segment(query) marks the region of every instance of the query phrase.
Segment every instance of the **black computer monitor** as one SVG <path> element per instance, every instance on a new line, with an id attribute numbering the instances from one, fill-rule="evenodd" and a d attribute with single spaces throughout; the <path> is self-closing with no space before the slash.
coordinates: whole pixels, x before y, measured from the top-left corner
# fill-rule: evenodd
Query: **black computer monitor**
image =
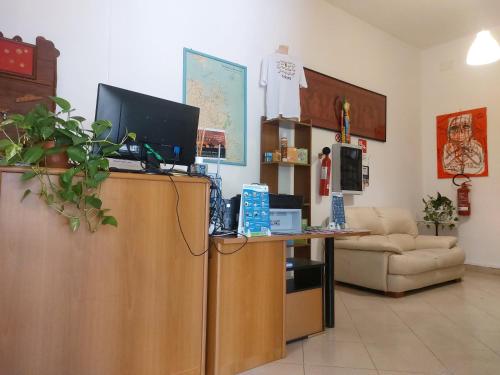
<path id="1" fill-rule="evenodd" d="M 137 137 L 135 142 L 129 141 L 119 150 L 117 158 L 145 161 L 152 155 L 148 150 L 154 150 L 166 162 L 170 164 L 190 165 L 194 163 L 199 115 L 199 108 L 99 83 L 98 90 L 95 120 L 111 120 L 112 127 L 109 133 L 102 135 L 112 141 L 118 143 L 125 135 L 127 131 L 136 133 Z"/>

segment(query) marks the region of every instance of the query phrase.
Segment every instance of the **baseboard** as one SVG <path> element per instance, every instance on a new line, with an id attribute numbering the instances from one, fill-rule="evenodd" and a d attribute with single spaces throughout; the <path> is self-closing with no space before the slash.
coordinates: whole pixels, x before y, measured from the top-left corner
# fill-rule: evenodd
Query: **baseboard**
<path id="1" fill-rule="evenodd" d="M 485 273 L 497 275 L 500 275 L 500 268 L 489 267 L 478 265 L 469 264 L 465 264 L 466 270 L 469 271 Z"/>

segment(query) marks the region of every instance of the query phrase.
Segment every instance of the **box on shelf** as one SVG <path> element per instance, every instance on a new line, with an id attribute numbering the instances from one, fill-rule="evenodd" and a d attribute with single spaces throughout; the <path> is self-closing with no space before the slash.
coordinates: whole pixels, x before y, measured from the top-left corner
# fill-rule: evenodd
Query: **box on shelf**
<path id="1" fill-rule="evenodd" d="M 287 147 L 287 162 L 293 163 L 297 163 L 298 161 L 298 157 L 297 148 L 293 147 Z"/>
<path id="2" fill-rule="evenodd" d="M 272 162 L 279 162 L 283 161 L 281 159 L 281 152 L 279 151 L 274 151 L 272 154 Z"/>
<path id="3" fill-rule="evenodd" d="M 264 162 L 269 163 L 273 161 L 272 158 L 273 160 L 273 153 L 271 152 L 265 152 L 264 155 Z"/>
<path id="4" fill-rule="evenodd" d="M 297 155 L 298 161 L 296 162 L 303 164 L 307 164 L 308 162 L 308 150 L 304 148 L 298 148 L 297 151 Z"/>

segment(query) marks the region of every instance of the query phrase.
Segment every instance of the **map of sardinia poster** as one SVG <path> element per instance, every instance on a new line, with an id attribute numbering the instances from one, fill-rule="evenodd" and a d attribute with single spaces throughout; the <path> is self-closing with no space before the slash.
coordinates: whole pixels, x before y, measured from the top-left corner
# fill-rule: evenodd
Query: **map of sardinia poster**
<path id="1" fill-rule="evenodd" d="M 246 165 L 246 77 L 247 73 L 246 67 L 195 51 L 184 48 L 184 72 L 183 91 L 184 103 L 201 108 L 198 131 L 197 150 L 199 156 L 203 156 L 205 160 L 216 159 L 220 149 L 221 163 L 239 165 Z"/>

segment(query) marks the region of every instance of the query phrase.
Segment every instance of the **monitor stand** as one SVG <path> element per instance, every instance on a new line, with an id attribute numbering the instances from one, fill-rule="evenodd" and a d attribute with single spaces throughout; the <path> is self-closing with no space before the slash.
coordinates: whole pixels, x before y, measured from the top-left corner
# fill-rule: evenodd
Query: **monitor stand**
<path id="1" fill-rule="evenodd" d="M 144 162 L 145 167 L 144 168 L 144 173 L 149 174 L 163 174 L 164 172 L 160 167 L 160 163 L 157 159 L 152 156 L 148 154 L 147 156 L 146 154 L 146 159 Z"/>

